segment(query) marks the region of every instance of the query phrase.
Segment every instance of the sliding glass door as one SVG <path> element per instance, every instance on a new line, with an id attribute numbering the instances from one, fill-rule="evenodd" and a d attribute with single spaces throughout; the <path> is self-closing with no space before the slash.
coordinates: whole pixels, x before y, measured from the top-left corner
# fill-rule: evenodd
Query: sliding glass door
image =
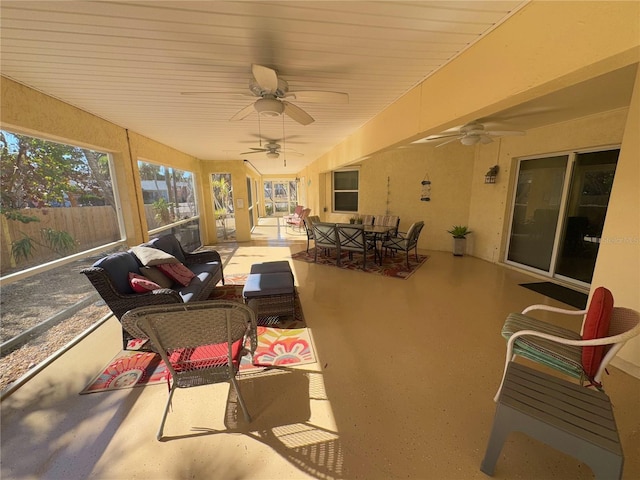
<path id="1" fill-rule="evenodd" d="M 614 149 L 604 151 L 577 153 L 540 158 L 524 159 L 519 161 L 506 262 L 527 268 L 552 277 L 557 277 L 573 283 L 587 285 L 591 282 L 619 151 Z"/>

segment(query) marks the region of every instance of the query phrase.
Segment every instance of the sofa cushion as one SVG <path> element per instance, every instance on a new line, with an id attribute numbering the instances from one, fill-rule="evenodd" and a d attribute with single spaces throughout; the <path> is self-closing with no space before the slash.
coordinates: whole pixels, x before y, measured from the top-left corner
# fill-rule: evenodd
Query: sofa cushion
<path id="1" fill-rule="evenodd" d="M 175 281 L 183 286 L 189 285 L 191 281 L 195 276 L 195 274 L 185 266 L 181 263 L 169 263 L 165 264 L 158 264 L 157 267 L 160 271 Z"/>
<path id="2" fill-rule="evenodd" d="M 155 266 L 160 264 L 181 263 L 178 259 L 172 255 L 156 248 L 140 246 L 131 247 L 131 250 L 143 266 Z"/>
<path id="3" fill-rule="evenodd" d="M 161 286 L 151 281 L 145 277 L 141 275 L 131 272 L 129 272 L 128 276 L 130 284 L 135 293 L 144 293 L 162 288 Z"/>
<path id="4" fill-rule="evenodd" d="M 109 255 L 99 260 L 92 265 L 104 269 L 110 278 L 118 292 L 122 294 L 130 294 L 134 292 L 129 282 L 128 275 L 129 272 L 139 273 L 139 265 L 135 256 L 128 252 L 119 252 Z"/>
<path id="5" fill-rule="evenodd" d="M 168 277 L 161 271 L 155 266 L 147 267 L 149 266 L 144 266 L 140 268 L 141 274 L 153 282 L 158 284 L 163 288 L 172 288 L 174 283 L 172 279 Z"/>
<path id="6" fill-rule="evenodd" d="M 172 233 L 168 235 L 164 235 L 151 240 L 146 244 L 151 246 L 154 248 L 159 249 L 177 258 L 180 263 L 185 263 L 185 258 L 182 252 L 182 249 L 178 240 Z"/>

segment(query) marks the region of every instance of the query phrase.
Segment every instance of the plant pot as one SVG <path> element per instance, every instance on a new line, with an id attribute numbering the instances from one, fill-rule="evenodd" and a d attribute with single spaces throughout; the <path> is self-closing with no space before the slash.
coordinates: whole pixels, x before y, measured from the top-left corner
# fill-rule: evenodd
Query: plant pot
<path id="1" fill-rule="evenodd" d="M 458 238 L 454 237 L 453 240 L 453 255 L 456 256 L 462 256 L 465 254 L 466 250 L 466 238 L 462 237 Z"/>

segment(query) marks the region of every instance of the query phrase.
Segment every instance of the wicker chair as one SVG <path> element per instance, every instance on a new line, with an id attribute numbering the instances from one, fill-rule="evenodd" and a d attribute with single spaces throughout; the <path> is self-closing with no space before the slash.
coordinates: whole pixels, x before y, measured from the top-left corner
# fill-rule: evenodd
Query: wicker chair
<path id="1" fill-rule="evenodd" d="M 568 310 L 545 305 L 533 305 L 524 309 L 521 314 L 514 313 L 508 316 L 501 333 L 507 340 L 505 372 L 495 398 L 497 402 L 503 384 L 507 366 L 518 355 L 551 368 L 565 375 L 578 379 L 580 384 L 587 383 L 601 389 L 601 380 L 607 366 L 613 358 L 628 340 L 640 334 L 640 315 L 636 310 L 620 307 L 612 307 L 607 331 L 601 336 L 586 335 L 592 310 L 596 310 L 596 314 L 603 310 L 599 305 L 594 306 L 595 291 L 588 310 Z M 582 333 L 577 332 L 548 323 L 527 315 L 534 310 L 548 311 L 570 315 L 584 315 Z"/>
<path id="2" fill-rule="evenodd" d="M 247 336 L 257 323 L 253 309 L 237 302 L 219 301 L 208 301 L 178 305 L 143 307 L 127 312 L 122 320 L 131 324 L 148 336 L 170 372 L 170 390 L 157 436 L 158 441 L 162 438 L 164 426 L 173 395 L 177 388 L 187 388 L 228 381 L 234 387 L 246 421 L 251 423 L 251 418 L 241 394 L 236 378 L 241 358 L 246 352 L 244 348 Z"/>
<path id="3" fill-rule="evenodd" d="M 422 220 L 411 225 L 408 231 L 404 234 L 400 232 L 398 233 L 398 237 L 390 237 L 383 241 L 382 246 L 385 251 L 391 250 L 404 251 L 406 255 L 407 269 L 409 269 L 409 252 L 414 248 L 416 261 L 418 261 L 417 245 L 420 234 L 424 226 L 424 222 Z"/>

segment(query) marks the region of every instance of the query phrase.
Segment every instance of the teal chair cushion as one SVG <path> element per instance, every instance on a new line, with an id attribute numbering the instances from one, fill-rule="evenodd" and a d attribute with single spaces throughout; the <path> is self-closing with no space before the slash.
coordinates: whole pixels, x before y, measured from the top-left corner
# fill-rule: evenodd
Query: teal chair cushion
<path id="1" fill-rule="evenodd" d="M 528 359 L 555 369 L 575 378 L 581 379 L 585 376 L 582 364 L 582 347 L 562 344 L 539 337 L 529 336 L 521 336 L 514 342 L 514 353 Z M 513 313 L 508 316 L 501 333 L 505 339 L 509 339 L 514 333 L 524 330 L 531 330 L 572 340 L 582 340 L 582 336 L 578 333 L 519 313 Z"/>

